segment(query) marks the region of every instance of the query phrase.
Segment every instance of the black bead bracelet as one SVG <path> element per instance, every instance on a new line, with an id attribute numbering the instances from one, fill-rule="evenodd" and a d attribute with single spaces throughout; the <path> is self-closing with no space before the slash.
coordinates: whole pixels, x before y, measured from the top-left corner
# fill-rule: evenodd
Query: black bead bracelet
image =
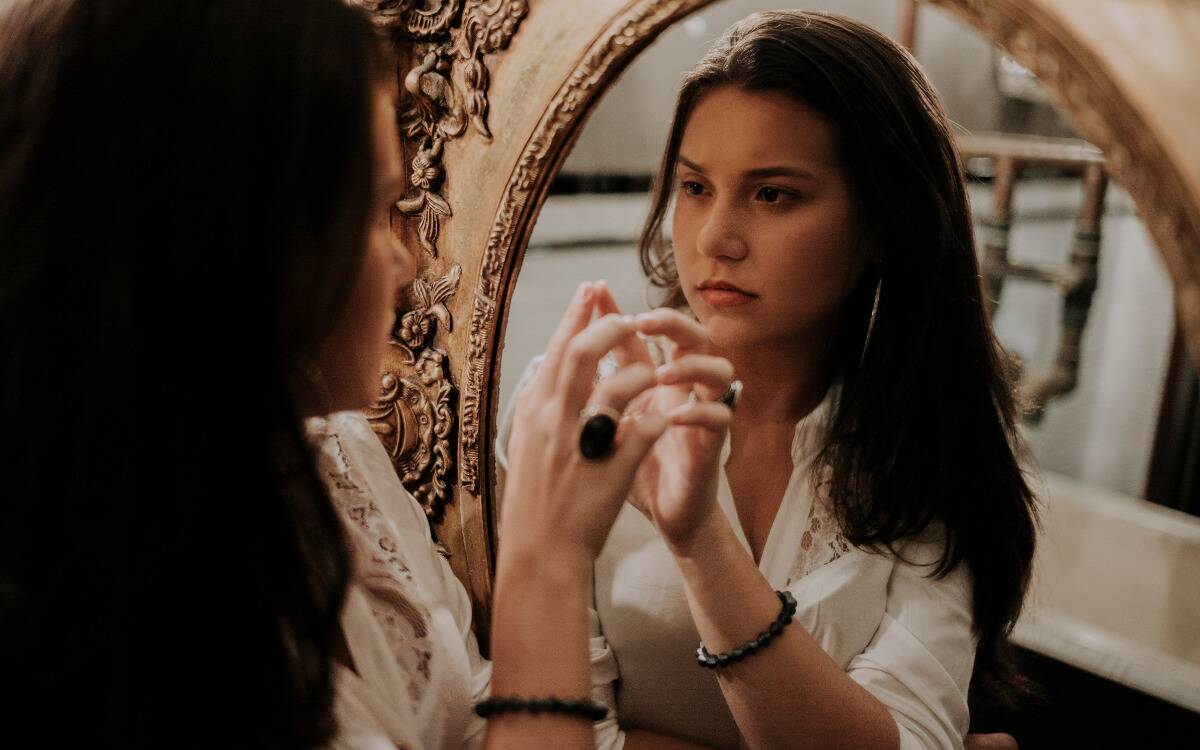
<path id="1" fill-rule="evenodd" d="M 795 599 L 789 591 L 776 591 L 781 603 L 781 611 L 778 617 L 768 628 L 751 641 L 730 651 L 715 655 L 709 653 L 702 642 L 697 650 L 697 661 L 700 666 L 711 669 L 719 669 L 731 663 L 738 662 L 762 649 L 791 622 L 798 606 Z"/>
<path id="2" fill-rule="evenodd" d="M 590 699 L 576 700 L 566 700 L 551 696 L 544 698 L 531 697 L 526 699 L 515 695 L 508 697 L 491 697 L 475 705 L 474 710 L 477 715 L 486 719 L 497 714 L 519 712 L 538 714 L 545 713 L 573 716 L 596 722 L 608 717 L 608 708 L 602 704 Z"/>

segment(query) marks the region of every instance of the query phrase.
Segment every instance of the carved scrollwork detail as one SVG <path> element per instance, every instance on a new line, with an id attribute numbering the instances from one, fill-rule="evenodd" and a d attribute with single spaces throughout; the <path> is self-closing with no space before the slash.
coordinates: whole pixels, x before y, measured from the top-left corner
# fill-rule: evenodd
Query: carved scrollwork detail
<path id="1" fill-rule="evenodd" d="M 392 343 L 401 349 L 410 363 L 416 363 L 416 353 L 425 346 L 436 326 L 439 322 L 447 333 L 452 331 L 452 318 L 445 304 L 458 288 L 462 268 L 456 264 L 446 276 L 432 282 L 418 277 L 413 283 L 409 291 L 412 308 L 400 316 L 393 334 Z"/>
<path id="2" fill-rule="evenodd" d="M 367 10 L 376 25 L 395 34 L 403 60 L 415 63 L 402 79 L 408 105 L 398 119 L 410 155 L 409 182 L 413 191 L 395 205 L 400 214 L 417 219 L 416 236 L 428 257 L 437 258 L 441 224 L 454 215 L 446 193 L 445 146 L 473 129 L 489 142 L 492 136 L 488 124 L 488 91 L 490 74 L 485 58 L 506 48 L 530 10 L 526 0 L 349 0 Z M 400 313 L 391 342 L 401 355 L 401 362 L 382 375 L 382 396 L 367 414 L 390 454 L 401 479 L 435 519 L 449 501 L 453 483 L 446 484 L 455 460 L 457 390 L 448 376 L 451 368 L 446 350 L 433 347 L 438 325 L 448 334 L 453 325 L 447 302 L 458 288 L 462 268 L 455 264 L 447 275 L 437 280 L 417 278 L 410 291 L 410 307 Z"/>
<path id="3" fill-rule="evenodd" d="M 450 27 L 461 8 L 462 0 L 442 0 L 434 3 L 432 7 L 424 7 L 420 0 L 352 0 L 369 12 L 376 25 L 387 28 L 397 29 L 407 37 L 422 40 L 442 34 Z"/>
<path id="4" fill-rule="evenodd" d="M 488 140 L 492 137 L 487 123 L 489 72 L 483 61 L 483 55 L 497 53 L 506 48 L 518 29 L 520 22 L 528 14 L 528 3 L 523 0 L 478 0 L 468 3 L 464 9 L 460 26 L 452 35 L 449 50 L 463 65 L 463 82 L 466 90 L 463 99 L 465 112 L 478 132 Z"/>
<path id="5" fill-rule="evenodd" d="M 390 343 L 403 353 L 400 369 L 384 372 L 381 378 L 381 392 L 375 405 L 366 411 L 366 415 L 386 448 L 403 483 L 422 505 L 429 516 L 436 519 L 449 500 L 448 478 L 454 464 L 455 389 L 449 377 L 448 356 L 444 350 L 430 346 L 439 325 L 448 333 L 453 323 L 447 303 L 459 287 L 461 267 L 455 264 L 445 276 L 432 281 L 426 278 L 416 278 L 409 290 L 410 309 L 400 315 Z"/>
<path id="6" fill-rule="evenodd" d="M 403 375 L 392 372 L 384 373 L 381 379 L 382 391 L 376 405 L 365 412 L 374 430 L 384 444 L 403 483 L 420 503 L 431 518 L 439 516 L 448 498 L 447 478 L 453 465 L 451 437 L 454 421 L 453 398 L 455 390 L 448 377 L 445 351 L 429 347 L 420 353 L 410 373 Z"/>
<path id="7" fill-rule="evenodd" d="M 417 152 L 411 161 L 410 182 L 418 193 L 395 204 L 401 213 L 418 218 L 417 238 L 430 258 L 438 255 L 437 242 L 442 221 L 452 216 L 452 209 L 441 187 L 445 175 L 442 161 L 445 143 L 463 136 L 469 124 L 486 140 L 493 138 L 487 123 L 489 71 L 483 57 L 506 48 L 529 10 L 526 0 L 437 0 L 420 4 L 414 0 L 355 0 L 371 13 L 377 24 L 418 42 L 416 55 L 421 62 L 406 74 L 403 84 L 413 103 L 401 116 L 401 128 L 408 139 L 416 144 Z"/>

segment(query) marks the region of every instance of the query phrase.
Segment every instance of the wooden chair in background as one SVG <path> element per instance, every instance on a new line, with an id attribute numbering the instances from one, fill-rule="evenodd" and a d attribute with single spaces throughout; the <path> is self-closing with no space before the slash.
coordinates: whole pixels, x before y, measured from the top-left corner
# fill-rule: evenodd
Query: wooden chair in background
<path id="1" fill-rule="evenodd" d="M 1025 421 L 1035 423 L 1043 417 L 1049 401 L 1072 392 L 1078 383 L 1082 338 L 1097 285 L 1102 220 L 1109 177 L 1103 152 L 1082 139 L 1045 137 L 1013 133 L 959 134 L 957 141 L 962 160 L 985 159 L 993 163 L 992 214 L 979 222 L 985 230 L 982 248 L 981 268 L 989 313 L 995 316 L 1006 279 L 1012 278 L 1055 286 L 1062 296 L 1061 332 L 1054 363 L 1049 371 L 1035 376 L 1019 371 L 1022 398 L 1027 407 Z M 1053 167 L 1059 174 L 1074 175 L 1083 182 L 1083 199 L 1076 216 L 1076 230 L 1067 266 L 1054 268 L 1012 261 L 1009 254 L 1013 193 L 1024 169 Z M 921 0 L 901 0 L 901 13 L 897 41 L 914 53 Z"/>

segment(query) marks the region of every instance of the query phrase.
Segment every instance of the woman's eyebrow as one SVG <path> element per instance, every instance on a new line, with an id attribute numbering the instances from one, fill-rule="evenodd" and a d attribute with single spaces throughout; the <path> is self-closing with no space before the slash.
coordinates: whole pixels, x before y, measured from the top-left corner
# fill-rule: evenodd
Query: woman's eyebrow
<path id="1" fill-rule="evenodd" d="M 788 177 L 803 180 L 816 181 L 820 179 L 811 171 L 798 165 L 781 164 L 755 168 L 748 170 L 743 174 L 743 178 L 749 180 L 776 177 Z M 681 154 L 677 159 L 679 164 L 688 169 L 701 174 L 705 174 L 704 168 Z"/>
<path id="2" fill-rule="evenodd" d="M 799 166 L 787 165 L 775 165 L 748 170 L 744 175 L 749 178 L 789 177 L 804 180 L 816 180 L 819 178 L 812 172 Z"/>

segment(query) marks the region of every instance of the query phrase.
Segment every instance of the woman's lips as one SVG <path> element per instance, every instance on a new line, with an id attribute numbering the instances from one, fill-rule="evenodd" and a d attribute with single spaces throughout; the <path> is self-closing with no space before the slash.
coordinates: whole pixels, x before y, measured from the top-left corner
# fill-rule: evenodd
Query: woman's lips
<path id="1" fill-rule="evenodd" d="M 719 282 L 705 282 L 698 287 L 699 294 L 706 304 L 715 308 L 728 308 L 744 305 L 757 299 L 757 295 L 752 294 L 727 283 Z"/>

